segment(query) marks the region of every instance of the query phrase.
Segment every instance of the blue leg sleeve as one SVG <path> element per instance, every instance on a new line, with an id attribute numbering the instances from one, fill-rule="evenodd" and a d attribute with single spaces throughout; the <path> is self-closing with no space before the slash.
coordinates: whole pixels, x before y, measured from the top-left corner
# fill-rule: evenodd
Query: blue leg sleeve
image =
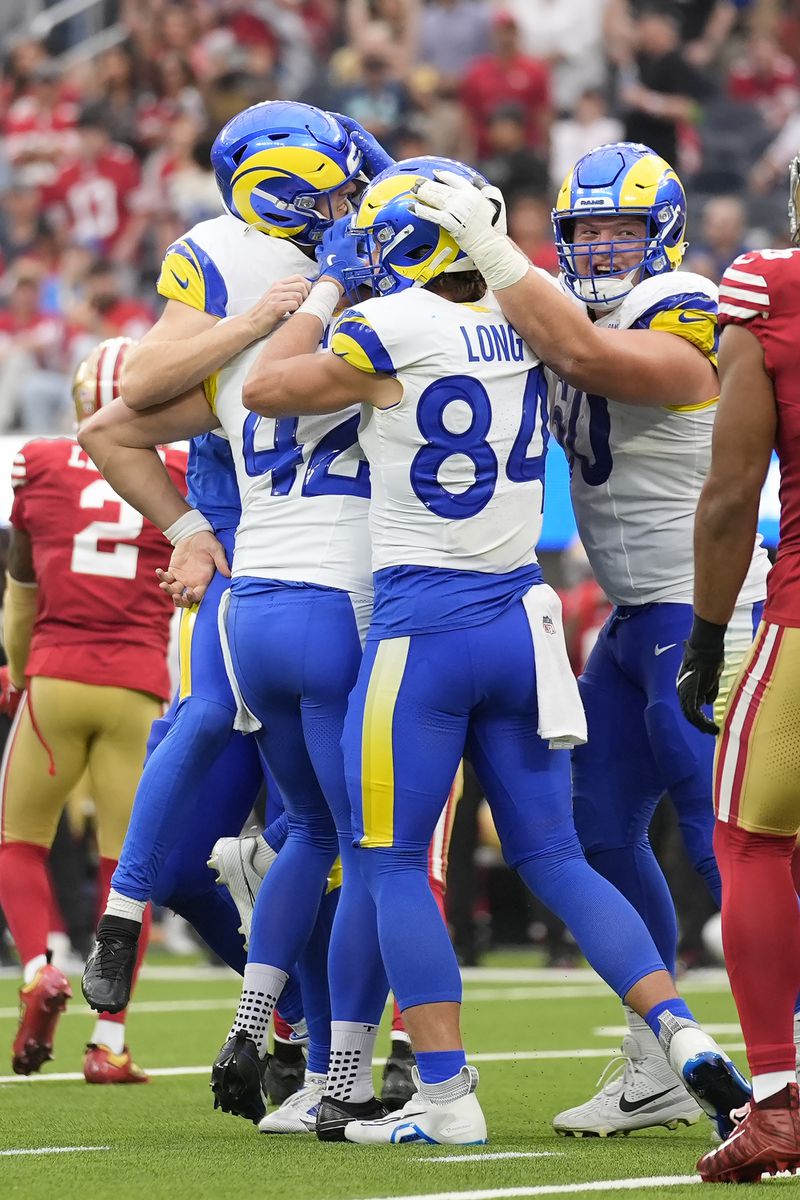
<path id="1" fill-rule="evenodd" d="M 206 776 L 232 736 L 232 714 L 226 707 L 195 697 L 188 697 L 179 707 L 172 725 L 146 762 L 136 794 L 131 819 L 120 859 L 112 880 L 112 888 L 131 898 L 146 901 L 151 898 L 154 885 L 167 856 L 193 821 L 198 797 L 202 793 Z"/>
<path id="2" fill-rule="evenodd" d="M 328 986 L 327 964 L 331 933 L 338 904 L 340 888 L 336 888 L 326 893 L 320 906 L 318 918 L 311 936 L 299 960 L 297 969 L 302 997 L 302 1002 L 309 1033 L 308 1061 L 307 1066 L 309 1071 L 320 1074 L 327 1074 L 330 1055 L 331 1031 L 331 1004 Z M 284 992 L 281 998 L 281 1013 L 285 1016 L 284 1009 Z"/>

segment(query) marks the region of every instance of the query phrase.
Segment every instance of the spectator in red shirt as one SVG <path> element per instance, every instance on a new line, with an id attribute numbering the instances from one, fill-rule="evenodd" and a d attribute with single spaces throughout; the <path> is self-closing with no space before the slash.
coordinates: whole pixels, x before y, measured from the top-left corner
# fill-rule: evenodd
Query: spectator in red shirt
<path id="1" fill-rule="evenodd" d="M 67 418 L 71 404 L 69 383 L 64 373 L 65 357 L 65 332 L 62 320 L 57 316 L 43 311 L 41 305 L 42 267 L 32 259 L 20 259 L 14 269 L 12 286 L 6 306 L 0 309 L 0 430 L 7 431 L 17 425 L 31 433 L 65 432 L 68 427 Z"/>
<path id="2" fill-rule="evenodd" d="M 549 126 L 551 121 L 550 72 L 547 63 L 521 53 L 517 22 L 510 12 L 500 10 L 495 14 L 492 24 L 493 51 L 475 60 L 464 76 L 460 91 L 460 98 L 469 118 L 477 145 L 478 158 L 486 158 L 491 152 L 488 124 L 491 116 L 500 106 L 517 105 L 526 115 L 526 140 L 531 148 L 546 152 Z"/>
<path id="3" fill-rule="evenodd" d="M 777 39 L 766 32 L 754 32 L 749 39 L 745 54 L 733 63 L 728 80 L 729 95 L 733 100 L 756 105 L 769 126 L 774 129 L 779 128 L 796 106 L 800 92 L 800 79 L 797 66 L 789 56 L 781 52 Z"/>
<path id="4" fill-rule="evenodd" d="M 74 128 L 77 115 L 77 105 L 61 96 L 61 71 L 52 60 L 45 60 L 36 67 L 32 76 L 30 88 L 10 105 L 3 124 L 6 152 L 11 165 L 19 177 L 29 184 L 41 185 L 52 181 L 57 175 L 59 166 L 77 146 Z"/>
<path id="5" fill-rule="evenodd" d="M 151 305 L 124 293 L 123 269 L 105 261 L 97 260 L 87 270 L 83 283 L 83 296 L 70 312 L 70 326 L 69 353 L 70 365 L 81 361 L 100 341 L 121 336 L 139 340 L 152 326 L 157 316 Z"/>
<path id="6" fill-rule="evenodd" d="M 105 110 L 100 104 L 83 108 L 78 118 L 79 147 L 77 156 L 65 165 L 52 185 L 43 190 L 44 206 L 54 222 L 66 227 L 71 240 L 123 262 L 131 261 L 143 232 L 142 219 L 134 214 L 134 197 L 140 182 L 139 164 L 130 148 L 120 143 L 112 143 L 105 125 Z"/>
<path id="7" fill-rule="evenodd" d="M 508 211 L 508 232 L 510 237 L 534 265 L 556 276 L 559 270 L 557 254 L 553 240 L 550 205 L 544 196 L 533 194 L 520 193 L 511 199 Z"/>

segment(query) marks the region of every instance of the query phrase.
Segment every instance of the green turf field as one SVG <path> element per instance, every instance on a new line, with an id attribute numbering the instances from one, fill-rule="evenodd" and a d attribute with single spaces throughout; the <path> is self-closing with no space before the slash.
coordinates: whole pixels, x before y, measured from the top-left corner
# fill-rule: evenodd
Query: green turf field
<path id="1" fill-rule="evenodd" d="M 559 1109 L 587 1098 L 619 1040 L 621 1008 L 589 972 L 560 973 L 533 971 L 531 957 L 491 957 L 486 971 L 469 973 L 465 985 L 465 1026 L 468 1048 L 481 1073 L 480 1097 L 488 1120 L 491 1144 L 476 1148 L 363 1147 L 321 1144 L 309 1136 L 266 1137 L 248 1122 L 213 1112 L 207 1069 L 226 1034 L 238 993 L 238 980 L 228 972 L 162 964 L 141 981 L 128 1029 L 138 1063 L 161 1072 L 146 1087 L 89 1087 L 79 1078 L 51 1078 L 80 1071 L 82 1046 L 91 1032 L 91 1016 L 76 999 L 59 1025 L 55 1059 L 35 1082 L 14 1082 L 7 1065 L 15 1023 L 17 981 L 0 977 L 0 1195 L 65 1200 L 179 1200 L 203 1197 L 291 1200 L 351 1200 L 429 1195 L 477 1200 L 530 1195 L 697 1196 L 692 1180 L 696 1158 L 710 1143 L 708 1126 L 605 1140 L 561 1140 L 552 1133 L 548 1119 Z M 734 1009 L 721 974 L 687 981 L 684 992 L 699 1014 L 743 1063 Z M 800 1195 L 800 1179 L 764 1182 L 760 1194 Z M 605 1181 L 628 1181 L 626 1191 Z M 751 1185 L 737 1190 L 743 1198 L 752 1193 Z M 52 1153 L 52 1149 L 77 1146 L 72 1152 Z"/>

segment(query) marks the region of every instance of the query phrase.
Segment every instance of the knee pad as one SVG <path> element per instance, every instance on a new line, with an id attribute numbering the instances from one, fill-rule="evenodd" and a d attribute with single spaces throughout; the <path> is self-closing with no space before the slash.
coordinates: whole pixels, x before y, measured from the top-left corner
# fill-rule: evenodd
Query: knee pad
<path id="1" fill-rule="evenodd" d="M 187 697 L 179 706 L 171 726 L 181 738 L 192 742 L 202 751 L 204 759 L 214 759 L 224 749 L 233 733 L 234 712 L 223 705 L 197 697 Z"/>

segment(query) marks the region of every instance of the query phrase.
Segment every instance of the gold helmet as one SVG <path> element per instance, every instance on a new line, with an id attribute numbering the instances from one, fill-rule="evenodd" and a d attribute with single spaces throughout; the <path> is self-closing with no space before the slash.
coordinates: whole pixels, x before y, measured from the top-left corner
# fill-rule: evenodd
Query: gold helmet
<path id="1" fill-rule="evenodd" d="M 77 368 L 73 379 L 72 390 L 73 400 L 75 404 L 78 424 L 80 424 L 120 395 L 120 380 L 124 359 L 130 347 L 136 343 L 131 339 L 124 336 L 105 340 L 98 344 Z"/>

